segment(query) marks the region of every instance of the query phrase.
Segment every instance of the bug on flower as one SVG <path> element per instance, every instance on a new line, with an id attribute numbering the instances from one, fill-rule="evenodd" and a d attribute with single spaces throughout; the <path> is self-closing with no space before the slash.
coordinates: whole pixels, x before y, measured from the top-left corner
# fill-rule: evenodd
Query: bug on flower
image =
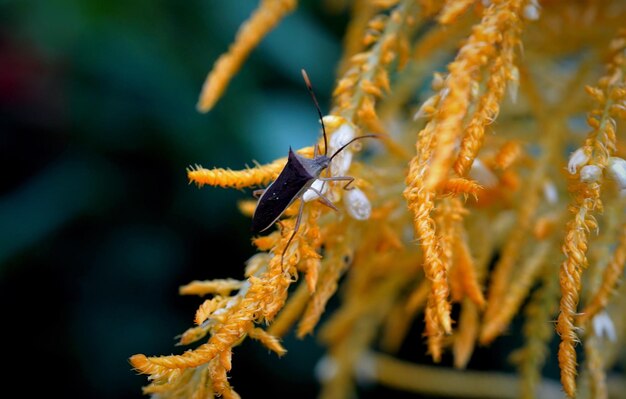
<path id="1" fill-rule="evenodd" d="M 354 177 L 346 176 L 335 176 L 321 177 L 321 173 L 329 167 L 333 158 L 356 140 L 369 137 L 379 137 L 375 135 L 366 135 L 355 137 L 342 146 L 330 156 L 328 156 L 328 142 L 322 114 L 307 73 L 302 69 L 302 74 L 308 90 L 311 95 L 318 113 L 322 126 L 324 142 L 324 153 L 320 154 L 316 143 L 313 158 L 306 158 L 297 154 L 290 148 L 287 163 L 277 178 L 266 189 L 255 191 L 255 196 L 259 196 L 257 206 L 253 215 L 251 231 L 255 234 L 265 231 L 272 226 L 295 200 L 300 199 L 307 190 L 311 190 L 317 194 L 321 202 L 333 209 L 338 211 L 335 205 L 323 195 L 322 191 L 311 186 L 317 179 L 324 182 L 333 181 L 345 181 L 344 189 L 349 189 L 349 185 L 354 181 Z M 305 200 L 301 200 L 294 230 L 283 252 L 283 257 L 292 240 L 299 229 Z"/>

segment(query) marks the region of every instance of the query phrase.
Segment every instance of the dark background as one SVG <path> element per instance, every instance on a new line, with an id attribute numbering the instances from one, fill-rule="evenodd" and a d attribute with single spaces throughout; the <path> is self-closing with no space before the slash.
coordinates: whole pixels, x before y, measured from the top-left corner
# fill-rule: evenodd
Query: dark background
<path id="1" fill-rule="evenodd" d="M 325 112 L 327 108 L 348 15 L 334 12 L 316 1 L 302 1 L 299 9 L 288 17 L 258 46 L 211 113 L 200 114 L 194 109 L 204 79 L 217 57 L 227 49 L 237 30 L 258 3 L 252 0 L 126 1 L 69 0 L 49 1 L 0 1 L 0 295 L 4 357 L 11 373 L 5 384 L 15 385 L 23 392 L 91 398 L 139 398 L 147 377 L 134 374 L 127 360 L 132 354 L 162 355 L 184 350 L 174 346 L 175 337 L 191 325 L 200 298 L 178 296 L 178 287 L 194 279 L 242 278 L 245 259 L 254 253 L 249 234 L 249 221 L 238 213 L 235 201 L 252 196 L 249 190 L 242 191 L 195 187 L 187 182 L 185 168 L 193 163 L 237 169 L 286 155 L 287 148 L 310 145 L 318 136 L 317 115 L 300 76 L 300 69 L 306 67 Z M 301 342 L 288 335 L 284 343 L 289 353 L 280 360 L 256 342 L 245 341 L 234 353 L 231 383 L 244 398 L 257 397 L 260 391 L 275 397 L 315 397 L 318 389 L 312 370 L 323 352 L 312 337 Z M 504 354 L 497 361 L 498 343 L 489 355 L 479 353 L 476 362 L 497 369 L 507 362 Z M 425 360 L 419 323 L 405 352 Z M 373 397 L 390 392 L 365 387 L 361 393 Z"/>
<path id="2" fill-rule="evenodd" d="M 299 72 L 306 67 L 326 110 L 347 15 L 333 14 L 313 1 L 305 1 L 253 53 L 213 111 L 203 115 L 194 108 L 203 82 L 217 57 L 228 48 L 239 26 L 259 3 L 251 0 L 133 1 L 66 0 L 62 1 L 0 1 L 0 285 L 3 342 L 12 378 L 30 392 L 57 393 L 65 397 L 139 398 L 147 379 L 132 372 L 128 357 L 138 352 L 153 355 L 180 353 L 184 348 L 175 347 L 175 336 L 191 326 L 200 298 L 178 296 L 178 287 L 194 279 L 242 278 L 245 259 L 254 253 L 249 234 L 249 221 L 238 213 L 236 200 L 251 197 L 250 192 L 189 186 L 185 169 L 190 163 L 238 169 L 286 155 L 288 146 L 309 146 L 317 137 L 317 115 Z M 301 391 L 313 393 L 316 386 L 311 371 L 321 353 L 313 339 L 292 342 L 290 352 L 305 348 L 303 355 L 278 358 L 256 343 L 245 343 L 234 352 L 231 384 L 245 397 L 254 397 L 263 378 L 269 390 L 283 378 Z"/>

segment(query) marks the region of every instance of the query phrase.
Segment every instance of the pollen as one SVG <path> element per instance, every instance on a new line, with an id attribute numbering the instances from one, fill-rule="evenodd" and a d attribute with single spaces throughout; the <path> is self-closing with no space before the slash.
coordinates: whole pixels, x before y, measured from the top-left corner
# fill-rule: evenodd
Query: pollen
<path id="1" fill-rule="evenodd" d="M 372 207 L 370 202 L 364 192 L 357 188 L 356 188 L 347 192 L 344 197 L 344 201 L 348 214 L 352 217 L 357 220 L 366 220 L 370 218 L 372 211 Z"/>

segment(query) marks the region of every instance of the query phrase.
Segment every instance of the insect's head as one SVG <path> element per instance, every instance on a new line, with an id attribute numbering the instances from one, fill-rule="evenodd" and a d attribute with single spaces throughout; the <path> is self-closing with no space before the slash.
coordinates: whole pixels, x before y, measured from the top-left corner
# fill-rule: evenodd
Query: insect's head
<path id="1" fill-rule="evenodd" d="M 365 135 L 354 138 L 347 143 L 343 145 L 328 158 L 328 140 L 322 113 L 315 95 L 309 78 L 305 70 L 303 68 L 301 72 L 308 90 L 312 98 L 319 116 L 320 121 L 322 125 L 324 144 L 324 153 L 320 155 L 316 153 L 315 159 L 320 169 L 326 169 L 334 157 L 355 141 L 364 138 L 372 137 L 375 138 L 379 138 L 382 136 L 373 134 L 369 135 Z"/>

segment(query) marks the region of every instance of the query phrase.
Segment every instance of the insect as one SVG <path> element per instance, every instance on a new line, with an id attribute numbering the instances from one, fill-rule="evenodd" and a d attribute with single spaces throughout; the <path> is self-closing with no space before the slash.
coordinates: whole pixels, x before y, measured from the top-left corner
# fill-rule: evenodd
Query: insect
<path id="1" fill-rule="evenodd" d="M 318 144 L 315 145 L 313 158 L 306 158 L 294 152 L 290 146 L 287 163 L 277 178 L 265 190 L 257 190 L 253 193 L 259 198 L 256 209 L 253 216 L 251 229 L 253 234 L 257 234 L 266 230 L 272 226 L 295 200 L 301 199 L 296 221 L 293 232 L 282 253 L 281 264 L 287 249 L 299 229 L 305 201 L 300 198 L 308 190 L 315 192 L 322 203 L 337 211 L 337 207 L 317 189 L 311 186 L 316 179 L 324 182 L 335 181 L 345 181 L 343 188 L 348 190 L 355 177 L 347 176 L 335 176 L 321 177 L 321 173 L 328 168 L 334 157 L 356 140 L 369 137 L 378 137 L 378 135 L 365 135 L 354 138 L 342 146 L 332 155 L 328 157 L 328 142 L 322 114 L 306 71 L 303 68 L 302 73 L 305 83 L 317 110 L 322 126 L 324 142 L 324 153 L 320 155 Z"/>

